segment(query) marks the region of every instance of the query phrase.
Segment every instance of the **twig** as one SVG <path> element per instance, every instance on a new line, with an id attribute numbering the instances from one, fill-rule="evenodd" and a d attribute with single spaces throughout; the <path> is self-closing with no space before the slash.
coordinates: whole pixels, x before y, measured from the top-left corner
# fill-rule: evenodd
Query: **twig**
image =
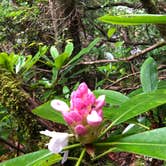
<path id="1" fill-rule="evenodd" d="M 166 45 L 166 42 L 165 41 L 161 41 L 159 42 L 158 42 L 155 44 L 147 48 L 136 54 L 130 56 L 126 58 L 123 58 L 123 60 L 125 60 L 130 61 L 138 57 L 139 56 L 146 54 L 146 53 L 151 51 L 155 49 L 163 46 Z"/>
<path id="2" fill-rule="evenodd" d="M 134 59 L 147 53 L 155 49 L 163 46 L 166 45 L 166 42 L 165 41 L 162 41 L 158 42 L 155 44 L 145 49 L 138 53 L 125 58 L 122 58 L 110 60 L 105 59 L 93 61 L 87 62 L 81 62 L 76 65 L 78 65 L 82 64 L 83 65 L 89 65 L 96 64 L 105 63 L 122 62 L 120 61 L 127 62 L 132 61 Z"/>
<path id="3" fill-rule="evenodd" d="M 133 73 L 125 76 L 117 80 L 110 85 L 111 86 L 112 86 L 120 82 L 125 79 L 130 78 L 128 77 L 134 76 L 138 74 L 140 74 L 140 72 L 135 72 L 137 73 Z"/>
<path id="4" fill-rule="evenodd" d="M 133 9 L 140 8 L 142 6 L 141 3 L 131 4 L 133 3 L 122 2 L 118 2 L 116 3 L 110 3 L 104 6 L 101 5 L 97 6 L 91 6 L 93 7 L 89 6 L 86 6 L 85 9 L 88 10 L 96 10 L 101 9 L 107 7 L 123 6 L 125 6 L 131 8 L 135 8 Z"/>
<path id="5" fill-rule="evenodd" d="M 1 137 L 0 138 L 0 142 L 1 142 L 11 147 L 12 148 L 25 154 L 25 151 L 12 144 L 12 143 L 6 140 Z"/>

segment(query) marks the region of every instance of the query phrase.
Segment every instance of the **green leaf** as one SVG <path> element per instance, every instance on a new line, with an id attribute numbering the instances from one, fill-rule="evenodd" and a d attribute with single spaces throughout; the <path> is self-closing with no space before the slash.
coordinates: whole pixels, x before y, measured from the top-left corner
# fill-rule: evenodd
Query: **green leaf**
<path id="1" fill-rule="evenodd" d="M 24 56 L 19 56 L 15 65 L 15 69 L 16 75 L 18 73 L 25 64 L 26 57 Z"/>
<path id="2" fill-rule="evenodd" d="M 40 47 L 38 52 L 37 52 L 33 58 L 30 58 L 30 55 L 29 58 L 26 62 L 24 66 L 25 69 L 23 74 L 33 67 L 34 64 L 47 52 L 48 48 L 47 46 L 42 46 L 44 47 Z"/>
<path id="3" fill-rule="evenodd" d="M 122 103 L 120 107 L 119 108 L 115 108 L 111 109 L 111 111 L 107 113 L 110 117 L 111 122 L 112 120 L 112 125 L 116 125 L 126 121 L 140 114 L 148 111 L 151 109 L 166 103 L 166 89 L 160 89 L 162 90 L 157 90 L 153 92 L 146 94 L 141 94 L 133 97 L 126 101 L 127 102 Z"/>
<path id="4" fill-rule="evenodd" d="M 42 166 L 40 165 L 45 166 L 49 166 L 60 161 L 63 158 L 58 154 L 52 154 L 50 151 L 46 150 L 39 150 L 41 151 L 34 152 L 20 156 L 10 160 L 4 162 L 0 164 L 0 166 Z"/>
<path id="5" fill-rule="evenodd" d="M 116 32 L 116 28 L 110 28 L 107 33 L 108 38 L 111 38 L 114 33 Z"/>
<path id="6" fill-rule="evenodd" d="M 156 90 L 158 85 L 158 80 L 157 69 L 157 65 L 155 61 L 152 57 L 148 57 L 150 58 L 146 59 L 141 68 L 141 82 L 143 89 L 144 92 L 146 93 Z"/>
<path id="7" fill-rule="evenodd" d="M 148 156 L 159 159 L 164 160 L 166 160 L 166 128 L 164 127 L 165 128 L 154 129 L 156 130 L 147 131 L 142 133 L 136 134 L 122 138 L 111 144 L 115 144 L 115 148 L 116 147 L 121 151 L 123 151 L 135 153 Z"/>
<path id="8" fill-rule="evenodd" d="M 55 46 L 51 46 L 50 51 L 50 53 L 53 59 L 55 60 L 55 57 L 56 59 L 59 55 L 59 53 Z"/>
<path id="9" fill-rule="evenodd" d="M 100 38 L 97 38 L 91 42 L 87 48 L 83 48 L 80 52 L 71 59 L 67 64 L 68 65 L 79 59 L 82 55 L 89 53 L 89 52 L 100 40 Z"/>
<path id="10" fill-rule="evenodd" d="M 4 52 L 0 53 L 0 65 L 1 65 L 5 67 L 6 67 L 6 63 L 8 63 L 8 54 Z"/>
<path id="11" fill-rule="evenodd" d="M 68 58 L 68 54 L 64 52 L 64 53 L 61 54 L 56 58 L 54 63 L 56 68 L 59 70 L 62 66 L 67 58 Z"/>
<path id="12" fill-rule="evenodd" d="M 104 115 L 104 116 L 106 119 L 110 119 L 110 114 L 112 109 L 112 105 L 114 108 L 114 106 L 116 107 L 120 105 L 128 100 L 129 100 L 129 98 L 121 93 L 119 92 L 114 91 L 110 90 L 97 90 L 93 91 L 94 93 L 97 97 L 101 95 L 105 95 L 106 96 L 106 100 L 105 98 L 107 104 L 109 104 L 109 107 L 104 107 L 103 111 Z"/>
<path id="13" fill-rule="evenodd" d="M 53 67 L 52 70 L 52 74 L 51 85 L 52 85 L 56 82 L 58 75 L 58 71 L 56 67 Z"/>
<path id="14" fill-rule="evenodd" d="M 50 102 L 46 102 L 48 103 L 43 104 L 32 110 L 32 114 L 33 113 L 45 119 L 50 120 L 57 123 L 66 124 L 63 118 L 61 113 L 57 111 L 52 108 Z"/>
<path id="15" fill-rule="evenodd" d="M 131 25 L 148 24 L 166 24 L 166 15 L 149 14 L 135 14 L 114 16 L 108 14 L 108 15 L 103 16 L 98 18 L 98 20 L 103 22 L 113 24 L 127 25 Z"/>
<path id="16" fill-rule="evenodd" d="M 137 89 L 131 92 L 128 96 L 128 97 L 132 97 L 139 94 L 143 93 L 143 89 L 142 88 L 138 88 L 140 89 Z M 159 80 L 158 84 L 158 88 L 156 89 L 166 89 L 166 80 Z"/>
<path id="17" fill-rule="evenodd" d="M 71 56 L 74 49 L 73 43 L 69 42 L 68 42 L 66 46 L 64 51 L 67 55 L 67 57 L 70 57 Z"/>
<path id="18" fill-rule="evenodd" d="M 93 91 L 94 93 L 97 97 L 101 95 L 105 95 L 106 97 L 106 103 L 109 103 L 111 105 L 117 105 L 121 104 L 125 102 L 129 99 L 128 97 L 119 92 L 118 92 L 111 90 L 97 90 Z"/>

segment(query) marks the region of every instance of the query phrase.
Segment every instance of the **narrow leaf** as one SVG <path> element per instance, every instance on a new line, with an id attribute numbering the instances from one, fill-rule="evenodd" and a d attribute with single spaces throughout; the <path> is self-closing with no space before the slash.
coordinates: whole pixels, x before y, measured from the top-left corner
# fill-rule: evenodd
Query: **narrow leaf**
<path id="1" fill-rule="evenodd" d="M 46 150 L 39 150 L 41 151 L 34 152 L 20 156 L 4 162 L 0 164 L 0 166 L 41 166 L 39 165 L 45 166 L 49 166 L 60 161 L 63 158 L 58 154 L 52 154 L 50 151 Z"/>
<path id="2" fill-rule="evenodd" d="M 157 129 L 133 135 L 122 138 L 111 144 L 115 144 L 115 148 L 116 147 L 122 151 L 125 151 L 139 154 L 148 156 L 159 159 L 164 160 L 166 160 L 166 127 L 158 129 Z"/>
<path id="3" fill-rule="evenodd" d="M 111 38 L 114 33 L 116 32 L 116 28 L 110 28 L 107 33 L 108 38 Z"/>
<path id="4" fill-rule="evenodd" d="M 67 64 L 68 65 L 79 59 L 82 55 L 89 53 L 89 52 L 100 40 L 101 39 L 97 38 L 95 40 L 91 42 L 87 48 L 83 48 L 80 52 L 71 59 Z"/>
<path id="5" fill-rule="evenodd" d="M 146 93 L 156 90 L 158 85 L 158 80 L 157 69 L 157 65 L 155 61 L 152 57 L 148 57 L 150 58 L 146 59 L 141 68 L 141 82 L 143 89 L 144 92 Z"/>
<path id="6" fill-rule="evenodd" d="M 142 94 L 135 96 L 131 98 L 125 102 L 121 104 L 119 108 L 113 108 L 107 113 L 107 117 L 109 115 L 111 121 L 113 121 L 112 124 L 112 125 L 116 125 L 126 121 L 140 114 L 148 111 L 151 109 L 166 103 L 166 89 L 160 89 L 162 90 L 157 90 L 154 92 L 146 94 Z"/>
<path id="7" fill-rule="evenodd" d="M 113 24 L 127 25 L 131 25 L 148 24 L 166 24 L 166 15 L 149 14 L 139 14 L 125 15 L 113 16 L 108 14 L 104 16 L 98 18 L 98 20 L 103 22 Z"/>

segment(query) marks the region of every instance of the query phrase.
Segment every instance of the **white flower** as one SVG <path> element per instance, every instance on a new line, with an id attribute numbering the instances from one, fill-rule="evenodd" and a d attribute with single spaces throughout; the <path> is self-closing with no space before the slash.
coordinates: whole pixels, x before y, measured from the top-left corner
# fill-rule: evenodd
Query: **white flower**
<path id="1" fill-rule="evenodd" d="M 64 147 L 68 145 L 68 139 L 70 135 L 71 134 L 58 132 L 46 130 L 45 131 L 41 131 L 40 133 L 45 135 L 51 137 L 50 142 L 46 145 L 48 145 L 48 148 L 51 152 L 56 154 L 61 152 L 62 151 Z M 63 164 L 67 159 L 68 155 L 68 151 L 65 151 L 64 154 L 62 161 Z"/>

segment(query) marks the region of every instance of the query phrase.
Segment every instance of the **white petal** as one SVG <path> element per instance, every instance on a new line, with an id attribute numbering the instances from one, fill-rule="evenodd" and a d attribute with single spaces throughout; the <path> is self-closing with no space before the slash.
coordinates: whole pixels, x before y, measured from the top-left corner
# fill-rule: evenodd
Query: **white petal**
<path id="1" fill-rule="evenodd" d="M 51 101 L 51 106 L 56 110 L 62 112 L 68 112 L 69 110 L 69 109 L 68 105 L 64 102 L 60 100 L 55 99 Z"/>
<path id="2" fill-rule="evenodd" d="M 40 131 L 41 134 L 51 137 L 54 137 L 57 132 L 53 131 L 46 130 L 44 131 Z"/>
<path id="3" fill-rule="evenodd" d="M 87 116 L 87 120 L 88 124 L 94 126 L 98 126 L 102 121 L 102 117 L 99 115 L 98 114 L 94 109 L 91 113 L 92 114 L 90 114 Z"/>
<path id="4" fill-rule="evenodd" d="M 56 138 L 52 138 L 48 144 L 48 148 L 51 152 L 56 154 L 60 152 L 61 152 L 62 148 L 63 147 L 58 144 L 57 143 Z"/>
<path id="5" fill-rule="evenodd" d="M 68 151 L 64 151 L 64 154 L 62 159 L 61 164 L 64 164 L 67 160 L 69 151 L 68 153 Z"/>
<path id="6" fill-rule="evenodd" d="M 53 138 L 50 139 L 50 142 L 46 145 L 48 145 L 48 148 L 51 152 L 56 154 L 62 151 L 63 147 L 67 146 L 68 144 L 68 139 L 69 135 L 68 133 L 64 133 L 52 131 L 44 130 L 46 131 L 41 131 L 40 133 Z"/>

